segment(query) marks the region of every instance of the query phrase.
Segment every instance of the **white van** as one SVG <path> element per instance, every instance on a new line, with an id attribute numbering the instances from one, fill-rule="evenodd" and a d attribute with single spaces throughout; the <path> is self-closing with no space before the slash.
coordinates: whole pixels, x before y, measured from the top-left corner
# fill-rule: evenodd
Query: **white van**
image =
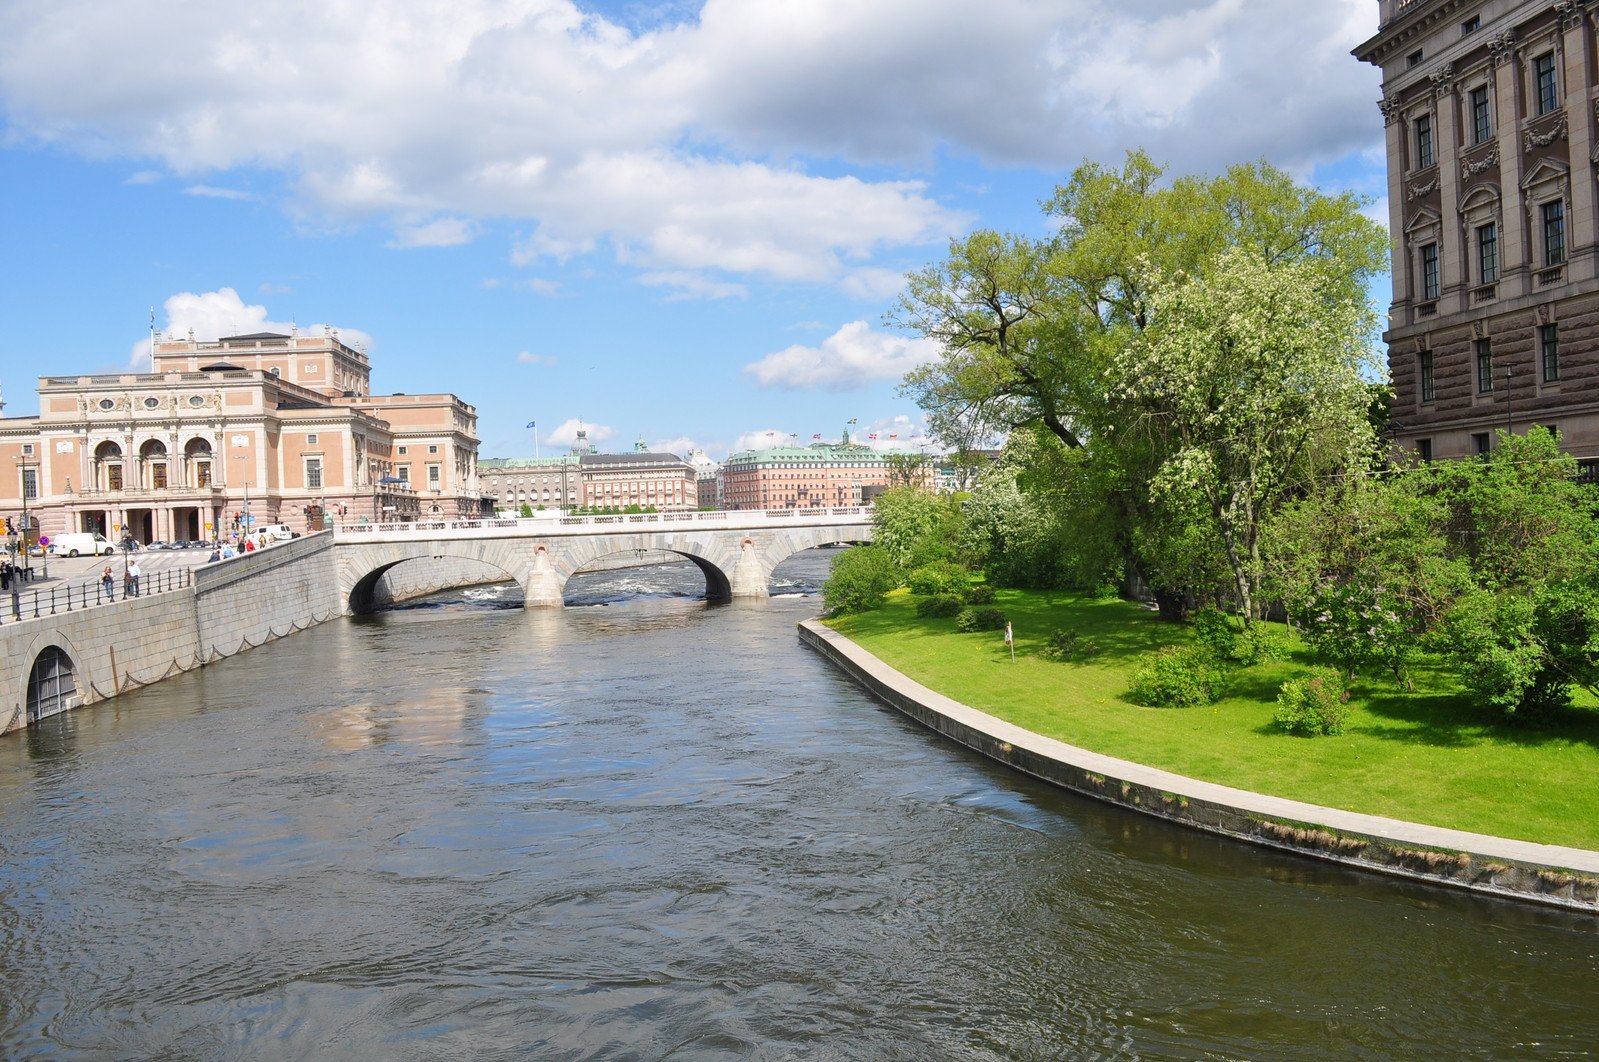
<path id="1" fill-rule="evenodd" d="M 88 532 L 69 533 L 52 537 L 51 548 L 58 556 L 76 557 L 82 555 L 113 555 L 116 550 L 115 545 L 98 533 Z"/>
<path id="2" fill-rule="evenodd" d="M 252 535 L 265 535 L 268 539 L 276 541 L 284 541 L 293 538 L 293 532 L 287 524 L 269 524 L 258 526 L 252 530 Z"/>

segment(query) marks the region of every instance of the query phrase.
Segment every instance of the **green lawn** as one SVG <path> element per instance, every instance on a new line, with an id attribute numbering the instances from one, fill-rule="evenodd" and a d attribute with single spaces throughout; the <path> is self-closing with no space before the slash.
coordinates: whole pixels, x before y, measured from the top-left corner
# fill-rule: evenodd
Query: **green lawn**
<path id="1" fill-rule="evenodd" d="M 1467 702 L 1451 676 L 1434 666 L 1417 669 L 1417 693 L 1405 693 L 1394 682 L 1364 679 L 1355 686 L 1349 728 L 1339 737 L 1299 738 L 1279 732 L 1272 723 L 1277 687 L 1311 665 L 1297 641 L 1289 658 L 1235 671 L 1231 695 L 1216 705 L 1186 710 L 1137 707 L 1124 699 L 1133 661 L 1140 652 L 1187 638 L 1187 629 L 1160 621 L 1153 612 L 1123 601 L 1086 599 L 1062 593 L 1000 590 L 997 601 L 1015 626 L 1016 658 L 1012 664 L 999 633 L 957 633 L 952 619 L 918 619 L 911 595 L 900 590 L 880 610 L 831 620 L 830 625 L 894 667 L 948 696 L 1036 732 L 1088 749 L 1214 782 L 1319 804 L 1494 835 L 1599 850 L 1599 709 L 1577 708 L 1562 724 L 1537 730 L 1499 725 Z M 1056 628 L 1075 629 L 1103 650 L 1085 663 L 1057 662 L 1038 655 L 1048 634 Z"/>

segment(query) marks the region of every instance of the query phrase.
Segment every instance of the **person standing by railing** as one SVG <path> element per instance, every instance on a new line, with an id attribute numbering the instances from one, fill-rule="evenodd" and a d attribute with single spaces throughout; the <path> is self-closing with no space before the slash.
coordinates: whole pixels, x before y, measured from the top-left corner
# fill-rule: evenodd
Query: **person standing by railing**
<path id="1" fill-rule="evenodd" d="M 108 600 L 112 598 L 114 587 L 114 581 L 113 572 L 111 566 L 107 565 L 103 570 L 100 581 L 105 594 Z"/>
<path id="2" fill-rule="evenodd" d="M 140 596 L 140 586 L 141 570 L 136 559 L 128 563 L 127 576 L 130 595 L 135 597 Z"/>

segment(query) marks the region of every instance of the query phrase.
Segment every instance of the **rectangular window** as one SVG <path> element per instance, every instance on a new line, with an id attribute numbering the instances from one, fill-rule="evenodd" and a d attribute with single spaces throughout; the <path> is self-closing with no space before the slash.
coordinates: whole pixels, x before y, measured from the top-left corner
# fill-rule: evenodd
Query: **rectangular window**
<path id="1" fill-rule="evenodd" d="M 1461 23 L 1461 36 L 1467 36 L 1481 28 L 1480 16 L 1472 16 Z"/>
<path id="2" fill-rule="evenodd" d="M 404 483 L 410 483 L 410 465 L 400 465 L 397 469 L 398 478 Z"/>
<path id="3" fill-rule="evenodd" d="M 400 446 L 398 449 L 398 455 L 407 455 L 407 446 Z"/>
<path id="4" fill-rule="evenodd" d="M 1429 350 L 1420 352 L 1418 359 L 1419 363 L 1420 391 L 1421 400 L 1425 402 L 1434 400 L 1435 394 L 1434 369 L 1433 352 Z"/>
<path id="5" fill-rule="evenodd" d="M 1423 169 L 1433 165 L 1434 159 L 1431 120 L 1430 115 L 1425 114 L 1414 120 L 1416 148 L 1416 168 Z"/>
<path id="6" fill-rule="evenodd" d="M 38 498 L 38 469 L 34 467 L 23 467 L 22 472 L 22 494 L 25 499 L 32 500 Z"/>
<path id="7" fill-rule="evenodd" d="M 308 489 L 318 490 L 323 487 L 322 462 L 321 458 L 305 458 L 306 485 Z"/>
<path id="8" fill-rule="evenodd" d="M 1556 200 L 1542 205 L 1541 209 L 1543 228 L 1545 265 L 1550 266 L 1564 263 L 1565 257 L 1563 200 Z"/>
<path id="9" fill-rule="evenodd" d="M 1422 277 L 1422 296 L 1425 301 L 1433 301 L 1438 299 L 1440 290 L 1438 244 L 1426 244 L 1421 249 Z"/>
<path id="10" fill-rule="evenodd" d="M 439 451 L 437 445 L 429 445 L 428 450 L 428 454 L 435 454 Z"/>
<path id="11" fill-rule="evenodd" d="M 1411 53 L 1407 56 L 1407 68 L 1412 68 L 1420 64 L 1424 58 L 1424 50 L 1418 50 Z"/>
<path id="12" fill-rule="evenodd" d="M 1431 463 L 1433 459 L 1432 439 L 1428 438 L 1423 439 L 1418 439 L 1416 444 L 1418 456 L 1420 460 L 1426 463 Z"/>
<path id="13" fill-rule="evenodd" d="M 164 489 L 168 486 L 167 477 L 167 466 L 164 464 L 154 464 L 152 467 L 152 487 L 159 490 Z"/>
<path id="14" fill-rule="evenodd" d="M 212 481 L 211 464 L 208 462 L 201 462 L 196 465 L 197 475 L 197 485 L 202 488 L 210 486 Z"/>
<path id="15" fill-rule="evenodd" d="M 1480 144 L 1491 138 L 1491 127 L 1489 105 L 1489 91 L 1487 86 L 1481 86 L 1471 91 L 1469 96 L 1474 144 Z"/>
<path id="16" fill-rule="evenodd" d="M 123 488 L 123 473 L 121 465 L 111 465 L 107 467 L 107 489 L 111 491 L 121 491 Z"/>
<path id="17" fill-rule="evenodd" d="M 1493 388 L 1493 360 L 1490 339 L 1480 339 L 1475 341 L 1475 352 L 1477 383 L 1477 390 L 1481 393 L 1491 392 Z"/>
<path id="18" fill-rule="evenodd" d="M 1539 327 L 1539 348 L 1543 382 L 1548 383 L 1557 382 L 1560 378 L 1558 325 L 1548 324 Z"/>
<path id="19" fill-rule="evenodd" d="M 318 444 L 318 435 L 314 433 L 306 435 L 306 444 L 310 446 L 314 446 Z"/>
<path id="20" fill-rule="evenodd" d="M 1547 114 L 1555 110 L 1558 105 L 1555 60 L 1554 54 L 1550 52 L 1537 57 L 1534 61 L 1537 115 Z"/>
<path id="21" fill-rule="evenodd" d="M 1490 452 L 1490 444 L 1491 438 L 1489 433 L 1485 432 L 1471 434 L 1472 445 L 1474 454 L 1485 455 Z"/>
<path id="22" fill-rule="evenodd" d="M 24 443 L 22 449 L 22 451 L 25 456 L 31 456 L 34 452 L 34 447 L 32 443 Z"/>
<path id="23" fill-rule="evenodd" d="M 1481 284 L 1490 284 L 1497 281 L 1497 228 L 1495 222 L 1478 227 L 1477 234 L 1479 265 L 1479 278 Z"/>
<path id="24" fill-rule="evenodd" d="M 440 473 L 441 466 L 436 464 L 427 465 L 429 489 L 438 489 L 440 481 L 441 471 Z"/>

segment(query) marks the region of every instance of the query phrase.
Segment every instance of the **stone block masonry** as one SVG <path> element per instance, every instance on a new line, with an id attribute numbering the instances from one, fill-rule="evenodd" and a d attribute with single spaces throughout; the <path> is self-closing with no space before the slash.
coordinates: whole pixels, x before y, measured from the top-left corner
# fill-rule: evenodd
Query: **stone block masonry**
<path id="1" fill-rule="evenodd" d="M 34 661 L 50 646 L 58 647 L 70 659 L 77 693 L 68 707 L 87 705 L 235 654 L 341 614 L 330 535 L 322 534 L 292 541 L 195 570 L 191 587 L 0 626 L 0 657 L 6 669 L 0 708 L 0 734 L 27 725 L 27 685 Z"/>

